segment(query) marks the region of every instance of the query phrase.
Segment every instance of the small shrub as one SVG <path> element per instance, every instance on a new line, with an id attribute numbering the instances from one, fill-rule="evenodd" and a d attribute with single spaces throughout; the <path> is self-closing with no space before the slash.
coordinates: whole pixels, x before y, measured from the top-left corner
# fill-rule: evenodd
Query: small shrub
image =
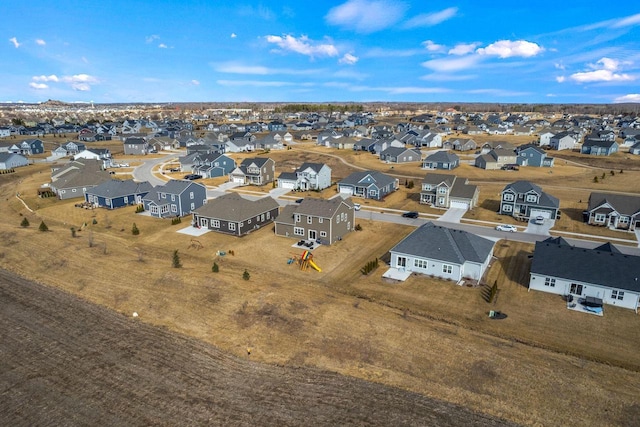
<path id="1" fill-rule="evenodd" d="M 243 280 L 244 280 L 248 281 L 250 278 L 250 273 L 245 269 L 243 273 L 243 277 L 242 275 Z"/>
<path id="2" fill-rule="evenodd" d="M 39 226 L 39 231 L 44 232 L 48 231 L 48 226 L 42 221 Z"/>
<path id="3" fill-rule="evenodd" d="M 175 250 L 173 253 L 172 262 L 172 267 L 175 268 L 181 268 L 182 266 L 178 251 L 179 250 Z"/>
<path id="4" fill-rule="evenodd" d="M 413 189 L 415 184 L 414 185 L 414 181 L 412 180 L 408 182 L 407 187 L 409 189 Z"/>
<path id="5" fill-rule="evenodd" d="M 27 218 L 25 217 L 24 217 L 20 225 L 22 226 L 20 227 L 28 227 L 30 224 Z"/>
<path id="6" fill-rule="evenodd" d="M 133 223 L 132 230 L 131 230 L 133 235 L 139 235 L 140 233 L 140 231 L 135 223 Z"/>
<path id="7" fill-rule="evenodd" d="M 217 273 L 219 272 L 219 267 L 217 263 L 215 262 L 214 261 L 212 268 L 212 272 Z"/>
<path id="8" fill-rule="evenodd" d="M 93 225 L 96 225 L 98 223 L 96 219 L 94 218 L 92 222 Z"/>
<path id="9" fill-rule="evenodd" d="M 601 179 L 604 180 L 606 176 L 607 175 L 603 172 L 601 176 Z"/>
<path id="10" fill-rule="evenodd" d="M 619 172 L 621 175 L 623 172 L 622 168 Z"/>
<path id="11" fill-rule="evenodd" d="M 594 176 L 593 181 L 594 183 L 598 183 L 598 177 L 596 176 Z"/>
<path id="12" fill-rule="evenodd" d="M 144 207 L 145 206 L 141 204 L 137 206 L 135 211 L 136 213 L 140 213 L 145 211 Z"/>
<path id="13" fill-rule="evenodd" d="M 615 176 L 615 171 L 611 170 L 610 173 L 611 176 Z"/>
<path id="14" fill-rule="evenodd" d="M 362 230 L 362 226 L 359 224 L 357 224 L 354 229 L 356 230 L 354 231 L 360 231 Z"/>
<path id="15" fill-rule="evenodd" d="M 367 263 L 364 267 L 360 269 L 361 274 L 363 275 L 367 275 L 371 273 L 373 271 L 379 266 L 379 261 L 377 257 L 376 259 L 368 262 Z"/>
<path id="16" fill-rule="evenodd" d="M 76 231 L 75 227 L 71 227 L 70 229 L 72 238 L 75 238 L 76 236 Z"/>

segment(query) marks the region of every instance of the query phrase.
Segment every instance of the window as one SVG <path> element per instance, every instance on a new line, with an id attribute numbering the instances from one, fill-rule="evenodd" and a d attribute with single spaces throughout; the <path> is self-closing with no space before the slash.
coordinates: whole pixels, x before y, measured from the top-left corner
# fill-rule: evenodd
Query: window
<path id="1" fill-rule="evenodd" d="M 619 223 L 622 224 L 628 224 L 629 222 L 629 217 L 625 216 L 621 216 L 619 219 Z"/>
<path id="2" fill-rule="evenodd" d="M 596 214 L 595 217 L 595 222 L 605 222 L 606 216 L 605 214 Z"/>
<path id="3" fill-rule="evenodd" d="M 534 194 L 528 194 L 526 197 L 526 201 L 529 202 L 537 202 L 538 196 Z"/>
<path id="4" fill-rule="evenodd" d="M 300 236 L 304 236 L 304 228 L 300 227 L 294 227 L 294 235 Z"/>
<path id="5" fill-rule="evenodd" d="M 338 214 L 336 217 L 336 224 L 339 224 L 340 222 L 340 217 Z"/>
<path id="6" fill-rule="evenodd" d="M 270 217 L 270 212 L 266 212 L 266 218 L 269 219 L 270 219 L 271 215 Z"/>
<path id="7" fill-rule="evenodd" d="M 443 273 L 450 274 L 452 273 L 453 267 L 450 265 L 443 264 L 442 269 Z"/>
<path id="8" fill-rule="evenodd" d="M 513 201 L 514 199 L 514 195 L 510 193 L 505 193 L 503 196 L 503 200 L 508 201 Z"/>
<path id="9" fill-rule="evenodd" d="M 162 193 L 162 196 L 160 196 L 164 199 L 166 199 L 166 193 Z"/>
<path id="10" fill-rule="evenodd" d="M 431 184 L 424 184 L 423 189 L 426 191 L 430 191 L 431 189 Z"/>
<path id="11" fill-rule="evenodd" d="M 178 212 L 177 211 L 177 205 L 173 204 L 171 206 L 171 211 L 174 213 Z"/>
<path id="12" fill-rule="evenodd" d="M 161 209 L 161 213 L 168 213 L 169 211 L 169 206 L 167 205 L 163 205 Z"/>
<path id="13" fill-rule="evenodd" d="M 156 206 L 152 206 L 151 209 L 151 213 L 154 214 L 158 214 L 158 207 Z"/>
<path id="14" fill-rule="evenodd" d="M 414 265 L 415 267 L 424 269 L 428 268 L 428 262 L 425 260 L 419 259 L 415 259 L 414 261 Z"/>
<path id="15" fill-rule="evenodd" d="M 438 188 L 438 193 L 441 194 L 446 194 L 447 192 L 447 188 L 445 187 L 442 187 Z"/>
<path id="16" fill-rule="evenodd" d="M 551 278 L 547 277 L 546 279 L 545 277 L 545 286 L 554 287 L 555 287 L 555 278 Z"/>
<path id="17" fill-rule="evenodd" d="M 171 201 L 175 201 L 175 196 L 173 193 L 171 196 Z"/>
<path id="18" fill-rule="evenodd" d="M 264 222 L 265 218 L 265 214 L 264 213 L 260 215 L 260 221 L 263 222 Z"/>
<path id="19" fill-rule="evenodd" d="M 220 221 L 218 220 L 211 220 L 211 226 L 214 228 L 220 228 Z"/>
<path id="20" fill-rule="evenodd" d="M 190 199 L 194 199 L 194 193 L 192 192 L 190 192 Z M 172 199 L 173 201 L 173 197 L 172 195 Z"/>
<path id="21" fill-rule="evenodd" d="M 72 189 L 72 192 L 76 192 L 77 191 L 74 187 L 74 189 Z M 125 201 L 126 203 L 126 200 Z"/>
<path id="22" fill-rule="evenodd" d="M 572 283 L 570 286 L 570 293 L 573 294 L 578 295 L 582 295 L 583 289 L 583 285 L 579 284 Z"/>
<path id="23" fill-rule="evenodd" d="M 318 218 L 318 223 L 323 223 L 323 218 L 321 217 Z"/>
<path id="24" fill-rule="evenodd" d="M 614 299 L 623 300 L 624 296 L 624 291 L 611 290 L 611 299 L 616 300 Z"/>
<path id="25" fill-rule="evenodd" d="M 297 222 L 301 222 L 301 218 L 300 214 L 295 214 L 294 217 L 294 222 L 299 223 Z"/>
<path id="26" fill-rule="evenodd" d="M 313 220 L 314 219 L 310 216 L 307 216 L 307 222 L 308 224 L 312 224 Z"/>
<path id="27" fill-rule="evenodd" d="M 195 209 L 195 204 L 193 203 L 191 203 L 190 208 L 192 211 Z"/>
<path id="28" fill-rule="evenodd" d="M 327 232 L 325 231 L 320 231 L 320 236 L 323 237 L 327 237 Z"/>
<path id="29" fill-rule="evenodd" d="M 236 224 L 233 222 L 229 222 L 228 225 L 228 229 L 231 231 L 235 231 L 236 229 Z"/>
<path id="30" fill-rule="evenodd" d="M 512 208 L 514 208 L 510 205 L 503 205 L 502 208 L 503 211 L 506 212 L 512 212 Z"/>
<path id="31" fill-rule="evenodd" d="M 440 205 L 444 205 L 445 202 L 445 198 L 443 197 L 439 197 L 438 202 Z"/>

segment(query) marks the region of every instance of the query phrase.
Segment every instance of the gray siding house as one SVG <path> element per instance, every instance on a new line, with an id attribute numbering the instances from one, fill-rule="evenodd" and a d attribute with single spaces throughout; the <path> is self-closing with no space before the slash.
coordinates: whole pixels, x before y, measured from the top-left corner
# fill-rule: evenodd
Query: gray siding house
<path id="1" fill-rule="evenodd" d="M 614 141 L 600 140 L 590 139 L 586 139 L 583 144 L 581 148 L 581 153 L 583 154 L 608 156 L 618 151 L 619 145 Z"/>
<path id="2" fill-rule="evenodd" d="M 549 144 L 550 148 L 557 150 L 573 149 L 577 141 L 573 136 L 573 135 L 568 132 L 561 132 L 549 138 Z"/>
<path id="3" fill-rule="evenodd" d="M 411 149 L 404 147 L 388 147 L 380 153 L 380 160 L 385 162 L 392 163 L 402 163 L 415 162 L 420 161 L 422 155 L 420 149 Z"/>
<path id="4" fill-rule="evenodd" d="M 300 240 L 318 241 L 325 245 L 330 245 L 342 239 L 348 233 L 354 230 L 355 224 L 355 212 L 354 205 L 350 198 L 335 197 L 331 199 L 306 198 L 299 204 L 285 206 L 275 222 L 275 234 Z"/>
<path id="5" fill-rule="evenodd" d="M 108 209 L 113 209 L 130 205 L 133 205 L 142 203 L 142 199 L 148 192 L 153 190 L 153 186 L 147 181 L 139 183 L 132 180 L 109 180 L 87 190 L 85 194 L 85 201 L 96 207 L 104 207 Z"/>
<path id="6" fill-rule="evenodd" d="M 123 146 L 125 155 L 145 155 L 149 153 L 150 149 L 148 142 L 145 138 L 137 137 L 129 137 L 124 140 Z"/>
<path id="7" fill-rule="evenodd" d="M 553 167 L 554 163 L 554 158 L 548 156 L 545 150 L 536 146 L 527 144 L 526 146 L 522 146 L 518 148 L 517 153 L 517 164 L 521 166 L 548 167 Z"/>
<path id="8" fill-rule="evenodd" d="M 0 153 L 0 170 L 8 170 L 13 169 L 19 167 L 26 166 L 30 163 L 28 159 L 22 155 L 13 153 Z"/>
<path id="9" fill-rule="evenodd" d="M 255 200 L 247 199 L 237 193 L 228 193 L 209 201 L 204 205 L 193 212 L 192 226 L 237 236 L 243 236 L 270 223 L 278 217 L 279 205 L 276 200 L 268 196 Z"/>
<path id="10" fill-rule="evenodd" d="M 277 180 L 278 187 L 304 191 L 313 190 L 322 190 L 331 186 L 331 168 L 325 164 L 317 163 L 305 162 L 294 172 L 285 172 L 281 173 Z"/>
<path id="11" fill-rule="evenodd" d="M 275 161 L 269 158 L 256 157 L 244 159 L 239 166 L 232 171 L 229 176 L 229 181 L 242 184 L 243 185 L 257 185 L 259 186 L 267 184 L 275 180 Z"/>
<path id="12" fill-rule="evenodd" d="M 431 222 L 427 222 L 411 233 L 390 250 L 391 258 L 390 264 L 392 268 L 397 270 L 407 276 L 411 273 L 418 273 L 451 280 L 458 282 L 465 278 L 477 281 L 481 280 L 488 266 L 492 256 L 494 245 L 493 241 L 462 230 L 456 230 L 436 225 Z"/>
<path id="13" fill-rule="evenodd" d="M 558 216 L 559 204 L 559 200 L 553 196 L 543 192 L 539 186 L 528 181 L 521 180 L 507 185 L 501 193 L 500 214 L 528 218 L 539 216 L 549 219 L 555 220 Z"/>
<path id="14" fill-rule="evenodd" d="M 427 204 L 440 208 L 448 208 L 473 209 L 477 204 L 479 191 L 477 186 L 469 184 L 467 178 L 460 178 L 454 175 L 450 175 L 434 173 L 428 173 L 423 180 L 420 195 L 420 203 Z"/>
<path id="15" fill-rule="evenodd" d="M 49 188 L 56 194 L 59 199 L 63 200 L 75 198 L 85 197 L 86 191 L 111 179 L 111 175 L 103 169 L 101 162 L 96 160 L 86 160 L 74 160 L 61 167 L 52 170 Z"/>
<path id="16" fill-rule="evenodd" d="M 170 180 L 163 185 L 155 187 L 141 199 L 146 211 L 150 212 L 151 216 L 159 218 L 174 217 L 181 217 L 189 214 L 206 203 L 206 187 L 201 184 L 186 180 Z"/>
<path id="17" fill-rule="evenodd" d="M 585 212 L 585 219 L 587 223 L 591 225 L 608 227 L 612 229 L 635 231 L 633 230 L 640 230 L 640 196 L 594 192 L 590 194 L 587 210 Z"/>
<path id="18" fill-rule="evenodd" d="M 337 187 L 339 192 L 343 194 L 353 196 L 376 200 L 381 200 L 387 195 L 395 191 L 399 188 L 399 183 L 398 179 L 384 174 L 378 171 L 362 171 L 353 173 L 344 179 L 338 182 Z"/>
<path id="19" fill-rule="evenodd" d="M 443 151 L 438 151 L 428 156 L 423 160 L 422 165 L 422 169 L 435 169 L 450 170 L 454 169 L 459 166 L 460 159 L 456 154 Z"/>

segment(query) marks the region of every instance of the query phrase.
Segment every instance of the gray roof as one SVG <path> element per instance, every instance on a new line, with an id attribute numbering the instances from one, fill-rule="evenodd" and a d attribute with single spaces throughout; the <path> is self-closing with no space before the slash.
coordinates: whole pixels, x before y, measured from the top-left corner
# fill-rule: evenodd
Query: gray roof
<path id="1" fill-rule="evenodd" d="M 315 172 L 318 174 L 325 165 L 324 163 L 319 163 L 305 162 L 296 170 L 300 172 L 310 168 Z"/>
<path id="2" fill-rule="evenodd" d="M 504 189 L 503 192 L 509 189 L 513 190 L 517 194 L 524 194 L 532 190 L 541 195 L 537 204 L 538 206 L 551 207 L 558 209 L 559 207 L 559 200 L 555 197 L 543 192 L 539 186 L 528 181 L 520 180 L 507 185 Z"/>
<path id="3" fill-rule="evenodd" d="M 278 177 L 278 179 L 287 180 L 297 181 L 297 173 L 295 172 L 281 172 L 281 173 Z"/>
<path id="4" fill-rule="evenodd" d="M 87 193 L 107 198 L 114 198 L 138 194 L 147 193 L 153 189 L 153 187 L 150 183 L 146 181 L 138 183 L 132 180 L 110 180 L 102 183 L 93 188 L 89 191 Z"/>
<path id="5" fill-rule="evenodd" d="M 255 158 L 247 158 L 242 161 L 240 166 L 241 168 L 245 168 L 253 164 L 261 168 L 266 162 L 270 160 L 269 158 L 257 157 L 253 157 Z"/>
<path id="6" fill-rule="evenodd" d="M 295 211 L 295 213 L 324 218 L 332 218 L 335 214 L 342 203 L 346 203 L 348 207 L 353 207 L 353 202 L 349 199 L 344 199 L 340 197 L 336 197 L 329 199 L 311 198 L 307 197 L 300 203 Z"/>
<path id="7" fill-rule="evenodd" d="M 591 211 L 606 203 L 612 206 L 619 213 L 630 216 L 636 213 L 640 212 L 640 196 L 626 195 L 621 194 L 601 193 L 593 192 L 590 196 L 587 210 Z"/>
<path id="8" fill-rule="evenodd" d="M 451 187 L 456 179 L 455 175 L 435 173 L 427 173 L 425 177 L 422 182 L 424 184 L 440 185 L 442 183 L 446 183 L 447 187 Z"/>
<path id="9" fill-rule="evenodd" d="M 472 199 L 475 195 L 478 187 L 475 185 L 468 184 L 465 179 L 457 178 L 454 183 L 453 187 L 451 189 L 450 193 L 450 197 L 457 198 Z"/>
<path id="10" fill-rule="evenodd" d="M 438 162 L 447 162 L 452 163 L 460 160 L 456 154 L 445 151 L 438 151 L 430 155 L 425 158 L 425 161 Z"/>
<path id="11" fill-rule="evenodd" d="M 12 157 L 18 157 L 26 160 L 26 157 L 22 156 L 22 155 L 9 152 L 10 153 L 2 152 L 0 154 L 0 162 L 4 162 L 8 160 Z"/>
<path id="12" fill-rule="evenodd" d="M 640 292 L 640 257 L 622 254 L 609 248 L 591 249 L 579 248 L 568 245 L 561 245 L 546 241 L 536 243 L 531 269 L 531 273 L 546 276 L 595 284 L 612 288 Z"/>
<path id="13" fill-rule="evenodd" d="M 341 184 L 353 185 L 355 186 L 362 185 L 360 182 L 369 175 L 373 180 L 379 189 L 380 188 L 386 186 L 386 185 L 394 183 L 396 179 L 390 176 L 378 171 L 359 171 L 351 174 L 339 182 Z"/>
<path id="14" fill-rule="evenodd" d="M 272 197 L 268 196 L 255 200 L 251 200 L 243 197 L 237 193 L 228 193 L 214 199 L 210 200 L 204 205 L 196 209 L 194 212 L 200 216 L 237 222 L 246 220 L 255 216 L 278 208 L 279 204 Z"/>
<path id="15" fill-rule="evenodd" d="M 619 145 L 614 141 L 599 140 L 593 139 L 586 139 L 583 144 L 583 147 L 592 147 L 594 146 L 598 147 L 609 148 L 615 145 Z"/>
<path id="16" fill-rule="evenodd" d="M 484 263 L 492 252 L 495 243 L 490 240 L 465 231 L 452 229 L 436 225 L 431 222 L 428 222 L 418 228 L 393 247 L 391 251 L 424 258 L 453 263 L 461 265 L 466 262 Z"/>
<path id="17" fill-rule="evenodd" d="M 206 193 L 206 187 L 202 184 L 187 180 L 170 180 L 163 185 L 155 188 L 157 191 L 166 193 L 171 194 L 180 194 L 189 188 L 194 186 L 201 187 Z"/>
<path id="18" fill-rule="evenodd" d="M 380 156 L 385 155 L 397 156 L 405 152 L 410 151 L 414 153 L 415 154 L 421 155 L 421 151 L 418 149 L 412 149 L 404 147 L 388 147 L 379 154 L 382 155 Z"/>

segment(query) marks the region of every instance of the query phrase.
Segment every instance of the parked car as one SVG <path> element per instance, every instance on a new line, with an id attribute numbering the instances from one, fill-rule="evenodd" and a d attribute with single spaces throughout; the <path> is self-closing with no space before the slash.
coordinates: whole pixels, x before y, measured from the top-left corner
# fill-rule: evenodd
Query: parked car
<path id="1" fill-rule="evenodd" d="M 296 199 L 295 202 L 295 203 L 299 204 L 303 202 L 304 200 L 304 198 L 298 198 L 300 199 Z"/>
<path id="2" fill-rule="evenodd" d="M 355 211 L 359 211 L 361 209 L 361 205 L 358 203 L 354 203 L 354 209 Z"/>
<path id="3" fill-rule="evenodd" d="M 542 216 L 537 216 L 533 219 L 533 223 L 539 225 L 543 225 L 544 223 L 544 217 Z"/>
<path id="4" fill-rule="evenodd" d="M 185 181 L 186 180 L 194 180 L 201 179 L 202 177 L 202 175 L 194 174 L 188 174 L 184 176 Z"/>
<path id="5" fill-rule="evenodd" d="M 409 218 L 418 218 L 419 214 L 418 212 L 414 211 L 410 211 L 402 214 L 402 217 Z"/>
<path id="6" fill-rule="evenodd" d="M 511 232 L 515 232 L 517 231 L 517 227 L 513 225 L 507 224 L 500 224 L 495 227 L 496 230 L 500 231 Z"/>

